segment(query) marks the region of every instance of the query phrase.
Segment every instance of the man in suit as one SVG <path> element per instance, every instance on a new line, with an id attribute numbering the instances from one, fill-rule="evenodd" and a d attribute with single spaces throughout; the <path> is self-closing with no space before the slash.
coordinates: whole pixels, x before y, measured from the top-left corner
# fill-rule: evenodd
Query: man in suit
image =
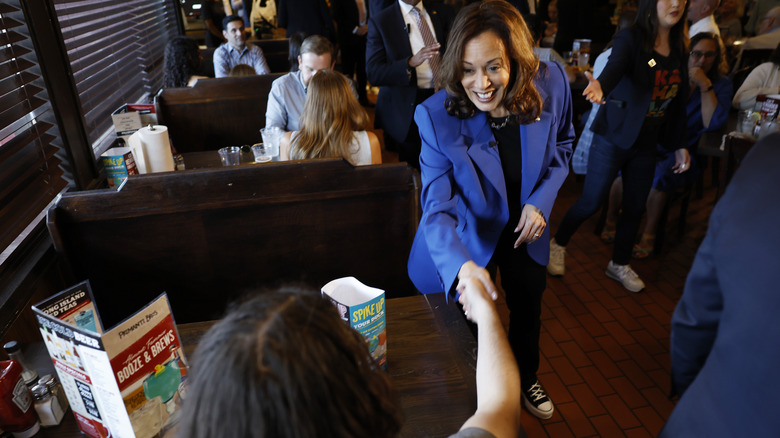
<path id="1" fill-rule="evenodd" d="M 342 73 L 351 79 L 355 78 L 360 103 L 365 106 L 369 105 L 366 90 L 367 81 L 366 72 L 366 37 L 368 29 L 369 0 L 331 0 L 333 15 L 338 26 L 337 32 L 338 40 L 341 50 L 341 67 Z"/>
<path id="2" fill-rule="evenodd" d="M 413 117 L 415 106 L 433 94 L 435 86 L 432 65 L 437 66 L 445 49 L 446 40 L 454 15 L 454 9 L 443 3 L 414 0 L 400 0 L 369 18 L 366 68 L 370 84 L 380 86 L 375 115 L 375 127 L 384 130 L 385 148 L 398 151 L 400 160 L 419 168 L 420 139 Z M 426 30 L 419 27 L 415 7 L 419 11 L 420 21 L 424 22 L 435 41 L 425 41 Z"/>
<path id="3" fill-rule="evenodd" d="M 660 437 L 759 437 L 780 436 L 780 417 L 775 412 L 780 400 L 780 374 L 777 369 L 780 362 L 780 326 L 777 322 L 780 306 L 778 258 L 777 249 L 780 245 L 780 230 L 777 226 L 777 218 L 780 214 L 780 174 L 776 169 L 780 156 L 780 134 L 773 134 L 763 139 L 751 150 L 712 213 L 707 234 L 699 249 L 688 277 L 683 294 L 672 317 L 670 347 L 674 388 L 681 396 Z"/>
<path id="4" fill-rule="evenodd" d="M 304 32 L 310 35 L 323 35 L 335 44 L 335 30 L 328 6 L 325 0 L 277 0 L 277 10 L 278 26 L 286 30 L 286 37 L 289 38 L 294 34 L 300 32 Z"/>

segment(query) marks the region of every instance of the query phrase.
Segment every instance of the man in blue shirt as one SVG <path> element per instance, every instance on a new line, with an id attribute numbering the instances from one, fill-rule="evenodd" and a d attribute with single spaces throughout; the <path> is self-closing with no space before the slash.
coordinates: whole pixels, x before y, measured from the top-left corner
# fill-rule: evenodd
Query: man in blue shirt
<path id="1" fill-rule="evenodd" d="M 334 47 L 328 39 L 319 35 L 313 35 L 308 37 L 303 41 L 298 58 L 299 70 L 284 75 L 274 81 L 269 94 L 266 115 L 266 127 L 278 126 L 285 131 L 297 131 L 299 127 L 299 120 L 305 103 L 308 84 L 312 77 L 320 70 L 332 70 L 335 64 Z M 348 78 L 354 97 L 358 100 L 358 93 L 352 80 Z"/>
<path id="2" fill-rule="evenodd" d="M 261 75 L 271 73 L 262 52 L 262 51 L 257 45 L 246 45 L 246 35 L 244 31 L 244 24 L 242 18 L 235 15 L 229 15 L 222 22 L 223 34 L 227 41 L 219 46 L 215 51 L 213 57 L 215 76 L 216 78 L 227 77 L 233 67 L 239 64 L 245 64 L 254 68 L 256 74 Z"/>

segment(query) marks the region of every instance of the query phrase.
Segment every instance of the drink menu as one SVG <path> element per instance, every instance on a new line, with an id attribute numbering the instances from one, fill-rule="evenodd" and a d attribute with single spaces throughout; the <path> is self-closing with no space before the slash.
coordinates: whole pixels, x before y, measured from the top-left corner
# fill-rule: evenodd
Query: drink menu
<path id="1" fill-rule="evenodd" d="M 180 406 L 187 374 L 187 368 L 180 340 L 167 297 L 164 293 L 147 305 L 111 329 L 104 331 L 88 282 L 82 282 L 32 307 L 43 338 L 81 430 L 90 437 L 144 438 L 163 437 L 170 431 L 173 416 Z"/>

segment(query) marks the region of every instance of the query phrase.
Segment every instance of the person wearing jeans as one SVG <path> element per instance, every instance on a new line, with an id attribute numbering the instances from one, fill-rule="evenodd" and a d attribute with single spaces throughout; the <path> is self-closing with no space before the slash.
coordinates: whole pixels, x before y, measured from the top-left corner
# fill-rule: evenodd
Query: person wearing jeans
<path id="1" fill-rule="evenodd" d="M 552 275 L 562 276 L 565 271 L 565 248 L 577 228 L 596 211 L 606 198 L 612 182 L 620 170 L 624 179 L 623 211 L 617 225 L 613 256 L 607 267 L 606 276 L 620 282 L 628 291 L 639 292 L 645 288 L 645 284 L 628 264 L 636 235 L 654 174 L 656 143 L 675 153 L 675 164 L 673 168 L 676 173 L 687 171 L 690 166 L 690 156 L 684 147 L 685 117 L 685 103 L 688 92 L 688 77 L 685 59 L 685 0 L 641 0 L 634 25 L 618 34 L 614 39 L 613 50 L 606 67 L 597 80 L 587 73 L 589 84 L 582 94 L 591 102 L 601 104 L 591 129 L 595 135 L 588 162 L 588 169 L 582 196 L 568 211 L 550 245 L 550 258 L 547 270 Z"/>

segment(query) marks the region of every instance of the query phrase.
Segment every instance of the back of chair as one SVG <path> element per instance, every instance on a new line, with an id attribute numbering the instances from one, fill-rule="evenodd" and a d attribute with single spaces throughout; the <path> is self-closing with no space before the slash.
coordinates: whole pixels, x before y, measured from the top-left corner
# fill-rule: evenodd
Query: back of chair
<path id="1" fill-rule="evenodd" d="M 743 50 L 739 56 L 738 61 L 729 75 L 732 81 L 734 91 L 738 90 L 750 72 L 757 66 L 768 61 L 774 49 L 754 49 L 752 50 Z"/>
<path id="2" fill-rule="evenodd" d="M 289 62 L 288 58 L 289 54 L 289 39 L 285 38 L 280 39 L 263 39 L 251 41 L 251 43 L 256 45 L 261 48 L 267 63 L 271 72 L 276 73 L 283 73 L 289 71 Z"/>
<path id="3" fill-rule="evenodd" d="M 354 276 L 368 285 L 384 289 L 388 298 L 415 294 L 406 272 L 406 263 L 419 216 L 419 180 L 416 172 L 402 163 L 353 167 L 342 160 L 330 159 L 287 162 L 202 170 L 192 170 L 131 176 L 120 191 L 104 190 L 65 193 L 49 211 L 47 221 L 56 249 L 65 255 L 77 280 L 90 279 L 105 324 L 111 326 L 166 290 L 178 323 L 219 318 L 228 303 L 246 289 L 272 285 L 280 281 L 303 280 L 316 287 L 341 276 Z"/>
<path id="4" fill-rule="evenodd" d="M 272 74 L 257 76 L 199 80 L 192 88 L 169 88 L 162 91 L 157 98 L 157 112 L 159 122 L 168 127 L 171 141 L 178 152 L 191 152 L 207 150 L 214 150 L 227 146 L 250 145 L 261 141 L 259 130 L 265 126 L 265 115 L 271 83 L 282 74 Z"/>

